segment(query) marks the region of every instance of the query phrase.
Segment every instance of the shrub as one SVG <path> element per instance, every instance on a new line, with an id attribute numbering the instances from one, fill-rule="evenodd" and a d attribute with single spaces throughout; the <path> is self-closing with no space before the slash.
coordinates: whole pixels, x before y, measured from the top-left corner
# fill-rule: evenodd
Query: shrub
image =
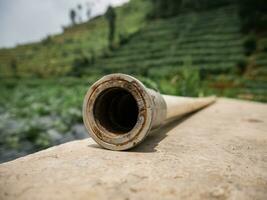
<path id="1" fill-rule="evenodd" d="M 247 65 L 247 61 L 244 59 L 240 60 L 237 64 L 237 69 L 239 74 L 244 74 L 244 73 L 246 70 Z"/>
<path id="2" fill-rule="evenodd" d="M 214 1 L 206 0 L 152 0 L 152 10 L 148 13 L 147 18 L 160 18 L 160 17 L 164 18 L 173 16 L 177 15 L 181 12 L 188 11 L 203 10 L 215 8 L 222 6 L 228 5 L 233 1 L 229 0 L 218 0 Z"/>
<path id="3" fill-rule="evenodd" d="M 237 1 L 240 6 L 240 14 L 242 21 L 242 32 L 246 33 L 252 31 L 265 30 L 267 27 L 267 14 L 266 16 L 267 10 L 267 5 L 265 0 L 239 0 Z"/>
<path id="4" fill-rule="evenodd" d="M 105 58 L 109 58 L 112 54 L 111 50 L 108 48 L 106 48 L 102 50 L 102 56 L 100 57 Z"/>
<path id="5" fill-rule="evenodd" d="M 191 59 L 189 58 L 184 62 L 184 66 L 182 68 L 178 73 L 178 77 L 176 82 L 177 84 L 177 93 L 178 95 L 187 96 L 199 96 L 199 94 L 201 90 L 201 82 L 199 70 L 197 68 L 193 68 Z"/>
<path id="6" fill-rule="evenodd" d="M 47 36 L 46 38 L 42 40 L 42 44 L 44 45 L 48 45 L 52 43 L 53 41 L 51 36 Z"/>
<path id="7" fill-rule="evenodd" d="M 120 33 L 119 34 L 119 45 L 121 46 L 127 43 L 128 41 L 127 35 Z"/>
<path id="8" fill-rule="evenodd" d="M 244 43 L 245 53 L 247 56 L 251 55 L 256 49 L 257 48 L 257 44 L 256 39 L 254 35 L 250 35 L 245 41 Z"/>
<path id="9" fill-rule="evenodd" d="M 178 93 L 179 95 L 188 96 L 198 96 L 200 91 L 200 78 L 199 71 L 196 69 L 191 69 L 187 67 L 183 67 L 183 68 L 181 71 L 181 78 L 179 82 L 178 83 Z"/>
<path id="10" fill-rule="evenodd" d="M 16 58 L 12 58 L 11 62 L 10 63 L 10 67 L 12 71 L 13 77 L 17 78 L 18 76 L 17 70 L 18 68 L 18 63 Z"/>
<path id="11" fill-rule="evenodd" d="M 142 76 L 139 76 L 138 79 L 147 87 L 152 89 L 156 91 L 159 91 L 159 87 L 157 83 L 150 79 Z"/>
<path id="12" fill-rule="evenodd" d="M 71 71 L 70 71 L 69 75 L 72 75 L 77 77 L 81 77 L 85 67 L 88 66 L 89 66 L 90 62 L 90 58 L 89 58 L 84 54 L 81 55 L 81 56 L 74 59 Z"/>

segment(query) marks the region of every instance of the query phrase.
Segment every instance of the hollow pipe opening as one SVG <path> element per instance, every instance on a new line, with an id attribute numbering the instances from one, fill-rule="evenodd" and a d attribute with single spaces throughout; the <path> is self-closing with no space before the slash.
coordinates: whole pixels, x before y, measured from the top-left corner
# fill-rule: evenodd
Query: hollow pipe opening
<path id="1" fill-rule="evenodd" d="M 124 150 L 129 149 L 138 144 L 147 136 L 150 129 L 160 121 L 162 113 L 158 108 L 158 104 L 161 102 L 159 94 L 148 89 L 138 80 L 128 75 L 122 74 L 111 74 L 103 77 L 92 85 L 87 92 L 83 104 L 83 120 L 86 128 L 93 139 L 104 148 L 115 150 Z"/>
<path id="2" fill-rule="evenodd" d="M 139 80 L 131 76 L 123 74 L 111 74 L 103 77 L 92 85 L 87 92 L 83 104 L 83 120 L 86 128 L 91 137 L 100 145 L 105 148 L 113 150 L 127 150 L 137 145 L 144 140 L 151 130 L 158 128 L 164 123 L 169 120 L 199 109 L 212 103 L 215 101 L 215 97 L 199 98 L 195 99 L 182 97 L 175 97 L 161 94 L 145 87 Z"/>
<path id="3" fill-rule="evenodd" d="M 95 118 L 97 125 L 102 127 L 112 133 L 117 134 L 123 134 L 127 133 L 132 130 L 137 122 L 139 110 L 138 112 L 138 105 L 136 100 L 132 94 L 127 90 L 123 88 L 117 87 L 112 87 L 114 88 L 109 88 L 101 92 L 97 98 L 96 98 L 93 110 L 93 114 Z"/>

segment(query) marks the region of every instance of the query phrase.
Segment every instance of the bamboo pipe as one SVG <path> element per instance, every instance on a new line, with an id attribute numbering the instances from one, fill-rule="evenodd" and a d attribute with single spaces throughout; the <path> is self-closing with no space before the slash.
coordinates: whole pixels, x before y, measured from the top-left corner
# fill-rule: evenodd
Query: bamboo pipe
<path id="1" fill-rule="evenodd" d="M 158 128 L 164 123 L 171 120 L 200 109 L 216 101 L 216 97 L 190 98 L 192 97 L 179 97 L 167 95 L 163 95 L 153 90 L 147 88 L 138 80 L 131 76 L 123 74 L 112 74 L 103 77 L 90 87 L 84 99 L 83 108 L 83 120 L 86 128 L 93 139 L 101 146 L 107 149 L 114 150 L 124 150 L 132 148 L 144 140 L 151 130 Z"/>

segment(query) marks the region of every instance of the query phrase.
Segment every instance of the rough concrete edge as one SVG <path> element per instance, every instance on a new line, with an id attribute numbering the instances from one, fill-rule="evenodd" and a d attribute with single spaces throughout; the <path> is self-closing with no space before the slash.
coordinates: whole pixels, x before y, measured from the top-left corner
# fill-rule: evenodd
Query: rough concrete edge
<path id="1" fill-rule="evenodd" d="M 29 155 L 30 156 L 36 156 L 39 154 L 46 153 L 44 152 L 52 151 L 57 148 L 61 148 L 62 146 L 69 145 L 76 143 L 78 143 L 82 141 L 84 142 L 87 140 L 87 143 L 88 145 L 93 144 L 98 144 L 91 138 L 86 138 L 86 139 L 76 140 L 68 142 L 54 146 L 48 148 L 43 150 L 38 151 L 34 153 L 23 156 L 10 161 L 5 162 L 0 164 L 0 166 L 1 166 L 12 163 L 13 162 L 22 161 L 27 159 Z M 247 103 L 258 105 L 267 105 L 267 103 L 252 101 L 247 100 L 243 100 L 231 98 L 219 97 L 216 102 L 212 105 L 210 106 L 212 106 L 219 102 L 224 102 Z M 206 109 L 205 107 L 204 109 Z M 196 112 L 195 114 L 197 114 Z"/>

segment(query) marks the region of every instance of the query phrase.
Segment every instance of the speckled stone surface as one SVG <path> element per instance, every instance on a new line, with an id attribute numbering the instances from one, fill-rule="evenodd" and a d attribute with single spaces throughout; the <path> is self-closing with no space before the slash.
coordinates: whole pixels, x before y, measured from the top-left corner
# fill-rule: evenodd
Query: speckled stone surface
<path id="1" fill-rule="evenodd" d="M 76 141 L 53 147 L 43 151 L 9 162 L 0 165 L 0 199 L 62 199 L 66 200 L 81 199 L 201 199 L 267 199 L 267 104 L 225 99 L 221 99 L 216 103 L 182 120 L 170 123 L 157 131 L 140 145 L 130 151 L 117 152 L 102 149 L 91 139 Z"/>

